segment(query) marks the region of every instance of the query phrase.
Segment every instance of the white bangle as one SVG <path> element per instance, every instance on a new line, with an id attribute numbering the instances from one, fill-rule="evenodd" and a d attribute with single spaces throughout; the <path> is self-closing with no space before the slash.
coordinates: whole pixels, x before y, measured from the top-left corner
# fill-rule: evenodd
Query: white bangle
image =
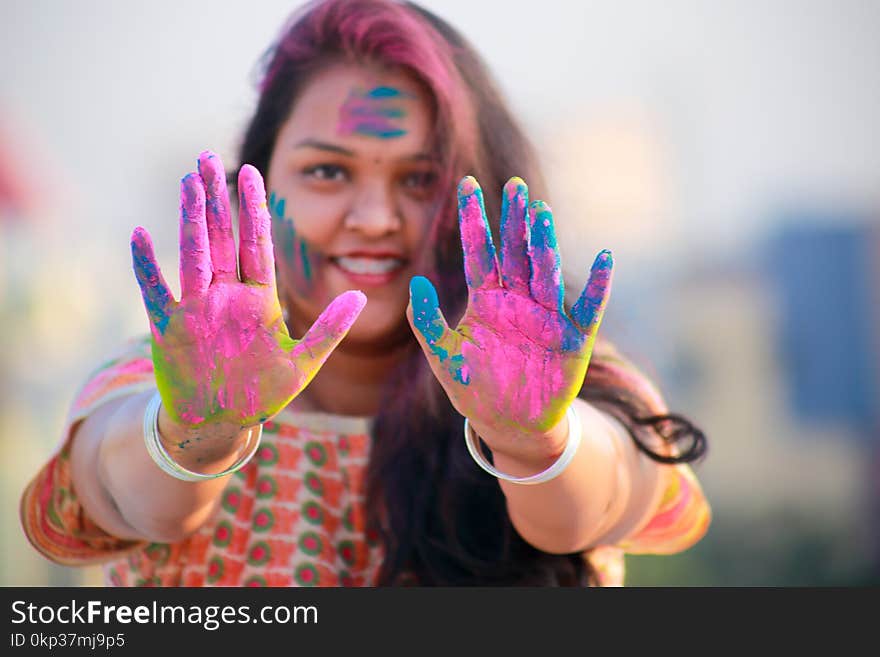
<path id="1" fill-rule="evenodd" d="M 543 471 L 533 475 L 522 477 L 516 477 L 501 472 L 492 466 L 486 459 L 482 452 L 479 437 L 470 425 L 465 417 L 464 428 L 465 441 L 469 452 L 477 464 L 484 470 L 497 478 L 514 483 L 528 485 L 543 483 L 551 480 L 560 474 L 572 461 L 580 443 L 582 431 L 580 419 L 573 406 L 569 406 L 566 413 L 568 420 L 568 433 L 566 445 L 561 455 L 553 464 Z"/>
<path id="2" fill-rule="evenodd" d="M 145 410 L 143 423 L 144 441 L 148 452 L 158 467 L 171 476 L 183 481 L 194 482 L 204 481 L 219 478 L 235 472 L 245 466 L 257 451 L 262 434 L 262 424 L 250 428 L 244 454 L 230 467 L 218 473 L 210 474 L 198 473 L 187 469 L 175 462 L 165 448 L 161 441 L 158 428 L 158 416 L 161 403 L 161 396 L 157 391 L 150 400 Z"/>

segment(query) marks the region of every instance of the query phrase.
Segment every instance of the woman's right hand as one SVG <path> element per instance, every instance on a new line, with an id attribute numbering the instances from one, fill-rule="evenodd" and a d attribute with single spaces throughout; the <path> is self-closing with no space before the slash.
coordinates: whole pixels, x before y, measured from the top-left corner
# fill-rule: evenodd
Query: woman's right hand
<path id="1" fill-rule="evenodd" d="M 291 339 L 282 315 L 276 287 L 270 220 L 262 177 L 254 167 L 244 164 L 239 173 L 239 250 L 237 262 L 225 173 L 218 156 L 206 151 L 199 156 L 199 172 L 186 175 L 181 184 L 180 245 L 181 300 L 174 299 L 157 264 L 149 234 L 141 227 L 134 229 L 131 245 L 135 272 L 150 322 L 155 376 L 164 407 L 170 418 L 187 430 L 219 425 L 246 427 L 272 418 L 302 391 L 353 324 L 367 300 L 360 291 L 347 291 L 332 301 L 302 339 Z"/>

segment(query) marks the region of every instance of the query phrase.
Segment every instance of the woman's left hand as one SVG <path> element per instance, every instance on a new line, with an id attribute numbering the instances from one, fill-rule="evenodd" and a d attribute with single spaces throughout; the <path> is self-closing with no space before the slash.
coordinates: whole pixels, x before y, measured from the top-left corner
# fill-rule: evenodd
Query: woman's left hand
<path id="1" fill-rule="evenodd" d="M 553 458 L 564 449 L 565 432 L 554 431 L 581 388 L 611 287 L 612 257 L 608 250 L 600 252 L 592 267 L 589 280 L 569 316 L 564 307 L 561 268 L 551 209 L 541 200 L 529 204 L 527 185 L 519 178 L 511 178 L 503 188 L 500 260 L 496 255 L 483 204 L 482 192 L 474 177 L 462 179 L 458 189 L 459 219 L 469 297 L 467 308 L 456 329 L 450 329 L 442 315 L 434 286 L 424 277 L 412 278 L 407 316 L 435 374 L 458 412 L 466 417 L 491 450 L 528 461 Z"/>

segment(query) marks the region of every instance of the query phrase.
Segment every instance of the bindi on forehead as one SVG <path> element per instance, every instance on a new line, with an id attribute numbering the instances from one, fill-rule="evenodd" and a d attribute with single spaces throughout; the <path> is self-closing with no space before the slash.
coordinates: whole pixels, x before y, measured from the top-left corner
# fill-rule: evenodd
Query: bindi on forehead
<path id="1" fill-rule="evenodd" d="M 406 101 L 415 97 L 392 86 L 377 86 L 370 89 L 356 87 L 350 91 L 348 96 L 340 108 L 337 132 L 343 136 L 355 134 L 365 136 L 386 139 L 401 137 L 407 134 L 403 121 L 407 116 Z"/>

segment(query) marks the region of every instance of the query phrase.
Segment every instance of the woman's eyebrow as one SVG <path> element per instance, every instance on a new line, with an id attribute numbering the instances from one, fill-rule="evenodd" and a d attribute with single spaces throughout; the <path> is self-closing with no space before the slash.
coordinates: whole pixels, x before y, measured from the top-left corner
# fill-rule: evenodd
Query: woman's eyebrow
<path id="1" fill-rule="evenodd" d="M 311 148 L 339 154 L 350 157 L 354 157 L 358 154 L 354 151 L 329 142 L 325 142 L 309 138 L 296 143 L 293 148 L 295 149 L 304 148 Z M 405 161 L 420 162 L 425 161 L 432 162 L 437 160 L 436 156 L 429 152 L 420 152 L 403 157 L 399 159 Z"/>
<path id="2" fill-rule="evenodd" d="M 354 152 L 350 150 L 334 144 L 311 139 L 306 139 L 297 143 L 294 147 L 295 149 L 302 148 L 312 148 L 336 153 L 348 156 L 355 156 Z"/>

